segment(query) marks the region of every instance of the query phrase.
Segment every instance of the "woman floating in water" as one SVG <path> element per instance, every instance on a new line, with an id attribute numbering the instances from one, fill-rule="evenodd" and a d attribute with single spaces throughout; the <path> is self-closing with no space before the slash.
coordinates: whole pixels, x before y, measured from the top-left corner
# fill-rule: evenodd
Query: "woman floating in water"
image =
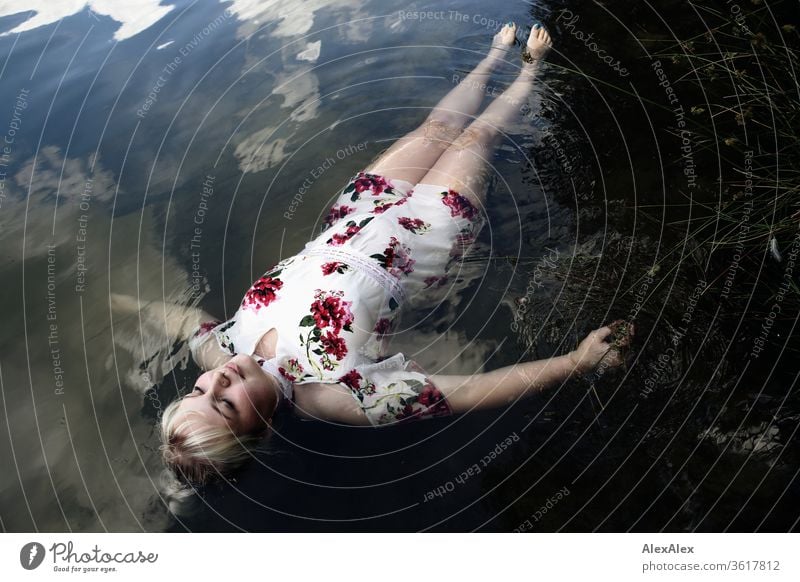
<path id="1" fill-rule="evenodd" d="M 514 365 L 471 376 L 429 375 L 400 352 L 387 358 L 385 338 L 405 305 L 420 305 L 444 293 L 484 222 L 482 214 L 488 183 L 489 161 L 507 126 L 518 120 L 542 59 L 552 45 L 548 32 L 538 24 L 531 31 L 518 77 L 478 117 L 474 116 L 485 94 L 483 81 L 514 43 L 517 26 L 509 22 L 495 37 L 490 51 L 477 67 L 441 100 L 421 126 L 400 139 L 348 183 L 329 212 L 325 230 L 296 255 L 281 261 L 254 283 L 231 319 L 220 323 L 207 316 L 189 342 L 194 359 L 204 370 L 191 393 L 167 406 L 162 416 L 163 458 L 183 482 L 200 483 L 229 472 L 250 458 L 255 445 L 271 434 L 272 417 L 279 406 L 291 407 L 299 417 L 347 424 L 376 426 L 507 405 L 600 364 L 617 367 L 623 361 L 616 347 L 606 340 L 613 331 L 605 326 L 590 333 L 573 352 L 558 357 Z"/>

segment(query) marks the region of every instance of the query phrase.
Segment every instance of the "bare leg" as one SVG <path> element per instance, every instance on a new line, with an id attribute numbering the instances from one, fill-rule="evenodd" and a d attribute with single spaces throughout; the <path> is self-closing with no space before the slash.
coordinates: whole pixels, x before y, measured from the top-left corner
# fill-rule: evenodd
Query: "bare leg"
<path id="1" fill-rule="evenodd" d="M 379 174 L 390 178 L 404 180 L 414 184 L 418 182 L 459 135 L 464 126 L 472 121 L 485 96 L 485 88 L 488 77 L 497 64 L 506 57 L 506 53 L 513 44 L 517 28 L 513 23 L 504 26 L 495 36 L 492 47 L 486 57 L 439 102 L 426 119 L 418 128 L 400 138 L 386 151 L 367 167 L 366 172 Z"/>
<path id="2" fill-rule="evenodd" d="M 495 149 L 509 125 L 519 119 L 522 113 L 522 107 L 530 93 L 539 63 L 551 46 L 550 36 L 544 28 L 539 27 L 532 29 L 527 46 L 527 51 L 533 61 L 524 64 L 518 77 L 506 90 L 491 103 L 479 117 L 469 125 L 448 149 L 441 156 L 427 174 L 418 182 L 445 186 L 463 194 L 479 207 L 484 202 L 488 180 L 491 160 Z"/>

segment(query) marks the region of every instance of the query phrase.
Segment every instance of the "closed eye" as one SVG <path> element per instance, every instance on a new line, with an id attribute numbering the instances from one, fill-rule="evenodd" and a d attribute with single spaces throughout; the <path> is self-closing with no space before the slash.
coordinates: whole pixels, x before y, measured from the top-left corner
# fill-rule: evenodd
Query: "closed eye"
<path id="1" fill-rule="evenodd" d="M 226 399 L 222 399 L 220 400 L 224 403 L 229 407 L 235 412 L 237 410 L 236 408 L 230 400 Z M 194 386 L 191 394 L 199 393 L 202 394 L 204 393 L 202 389 L 198 386 Z"/>

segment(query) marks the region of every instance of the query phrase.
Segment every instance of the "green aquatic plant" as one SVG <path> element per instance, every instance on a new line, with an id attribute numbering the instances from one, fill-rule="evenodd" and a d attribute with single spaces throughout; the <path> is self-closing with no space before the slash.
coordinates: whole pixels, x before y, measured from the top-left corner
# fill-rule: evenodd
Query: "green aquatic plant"
<path id="1" fill-rule="evenodd" d="M 703 156 L 703 166 L 719 178 L 704 185 L 708 196 L 694 196 L 674 205 L 692 209 L 686 216 L 668 223 L 693 239 L 709 258 L 710 282 L 727 302 L 726 316 L 739 319 L 745 313 L 756 322 L 768 314 L 776 299 L 783 306 L 778 318 L 789 322 L 800 309 L 796 262 L 800 248 L 800 94 L 797 75 L 800 70 L 800 38 L 792 24 L 774 25 L 781 11 L 767 11 L 761 5 L 735 19 L 725 10 L 701 2 L 709 29 L 679 43 L 668 45 L 641 39 L 662 60 L 671 62 L 675 79 L 691 114 L 696 156 Z M 647 207 L 643 213 L 654 220 L 661 219 Z M 800 350 L 789 337 L 789 349 Z"/>

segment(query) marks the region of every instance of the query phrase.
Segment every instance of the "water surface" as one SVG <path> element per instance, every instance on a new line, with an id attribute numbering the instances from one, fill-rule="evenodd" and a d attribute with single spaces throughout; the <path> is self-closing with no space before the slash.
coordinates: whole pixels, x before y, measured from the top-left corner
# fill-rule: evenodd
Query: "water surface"
<path id="1" fill-rule="evenodd" d="M 0 379 L 8 438 L 1 450 L 0 515 L 5 531 L 217 531 L 512 531 L 528 520 L 533 531 L 789 529 L 797 517 L 795 481 L 784 454 L 794 426 L 770 424 L 770 400 L 781 395 L 757 381 L 731 401 L 738 374 L 695 366 L 698 344 L 713 365 L 728 362 L 735 333 L 723 327 L 707 335 L 717 317 L 707 302 L 694 312 L 692 329 L 651 391 L 652 366 L 685 314 L 706 267 L 684 260 L 677 271 L 661 268 L 656 259 L 684 239 L 664 226 L 686 211 L 666 205 L 687 182 L 665 130 L 672 114 L 643 49 L 612 17 L 594 18 L 587 7 L 577 23 L 558 16 L 573 3 L 416 2 L 401 9 L 382 0 L 159 3 L 107 14 L 66 2 L 36 2 L 28 12 L 0 13 L 0 130 L 6 132 L 0 205 L 2 340 Z M 509 135 L 496 156 L 479 277 L 396 340 L 396 347 L 434 370 L 467 373 L 567 351 L 590 329 L 627 314 L 638 300 L 646 347 L 626 370 L 591 382 L 573 382 L 503 410 L 373 431 L 285 419 L 276 438 L 284 455 L 254 463 L 229 487 L 210 490 L 191 507 L 172 507 L 161 485 L 155 425 L 160 409 L 187 389 L 197 373 L 184 344 L 168 340 L 158 308 L 138 316 L 111 312 L 111 293 L 200 306 L 221 318 L 232 315 L 249 284 L 273 263 L 298 251 L 317 231 L 330 202 L 347 178 L 424 119 L 431 107 L 483 56 L 498 25 L 510 20 L 529 26 L 536 19 L 550 23 L 557 44 L 525 122 Z M 625 78 L 580 42 L 575 30 L 591 30 L 633 77 Z M 720 410 L 741 406 L 747 422 L 724 424 Z M 494 78 L 498 89 L 508 82 L 519 63 L 511 59 Z M 653 14 L 633 13 L 632 17 L 668 37 Z M 665 303 L 652 289 L 669 289 Z"/>

